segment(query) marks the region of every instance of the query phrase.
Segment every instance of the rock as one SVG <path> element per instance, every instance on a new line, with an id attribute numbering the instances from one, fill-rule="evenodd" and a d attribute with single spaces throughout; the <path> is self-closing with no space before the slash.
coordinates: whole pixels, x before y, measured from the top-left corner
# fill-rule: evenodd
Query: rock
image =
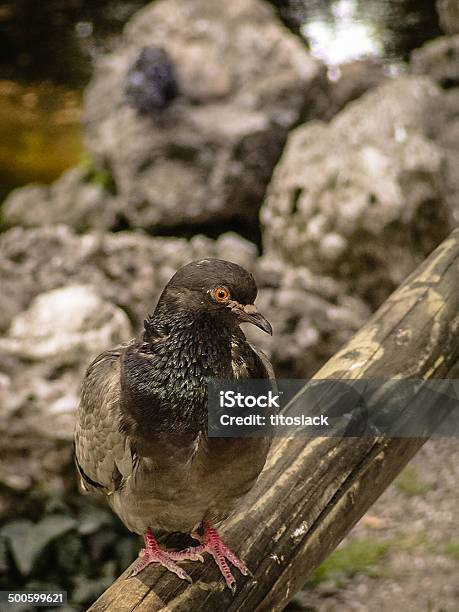
<path id="1" fill-rule="evenodd" d="M 15 316 L 5 337 L 0 339 L 1 370 L 0 381 L 0 395 L 2 399 L 2 409 L 0 413 L 0 434 L 3 440 L 2 447 L 5 454 L 0 469 L 0 482 L 13 491 L 28 490 L 37 483 L 43 491 L 62 491 L 66 485 L 63 479 L 72 462 L 73 435 L 76 409 L 82 376 L 89 362 L 102 350 L 129 339 L 132 334 L 131 325 L 125 313 L 119 308 L 101 299 L 94 287 L 74 285 L 39 294 L 27 309 Z"/>
<path id="2" fill-rule="evenodd" d="M 260 258 L 255 272 L 260 285 L 257 301 L 258 308 L 267 316 L 275 331 L 271 337 L 247 325 L 244 332 L 272 358 L 277 377 L 296 378 L 309 377 L 357 331 L 370 316 L 370 309 L 360 298 L 347 294 L 345 284 L 327 276 L 313 274 L 306 266 L 291 266 L 270 254 Z"/>
<path id="3" fill-rule="evenodd" d="M 129 339 L 131 332 L 130 322 L 125 313 L 119 308 L 103 301 L 92 286 L 76 285 L 64 287 L 39 294 L 32 302 L 28 309 L 15 317 L 4 339 L 0 338 L 0 351 L 27 360 L 57 361 L 58 365 L 69 365 L 83 361 L 109 347 Z"/>
<path id="4" fill-rule="evenodd" d="M 86 92 L 85 130 L 87 147 L 99 167 L 108 169 L 115 182 L 127 227 L 152 230 L 233 221 L 237 220 L 255 224 L 264 192 L 289 130 L 314 101 L 316 91 L 323 81 L 323 69 L 317 61 L 311 58 L 302 42 L 284 28 L 276 19 L 271 8 L 259 0 L 235 0 L 230 3 L 216 3 L 212 0 L 191 0 L 184 5 L 180 0 L 158 0 L 140 11 L 127 23 L 123 40 L 115 51 L 98 62 L 95 75 Z M 145 59 L 142 55 L 151 45 L 163 49 L 170 61 L 180 95 L 169 103 L 167 110 L 145 113 L 142 102 L 137 102 L 138 113 L 129 103 L 133 76 Z M 143 86 L 149 80 L 145 67 L 142 71 Z"/>
<path id="5" fill-rule="evenodd" d="M 0 339 L 0 351 L 9 383 L 5 410 L 0 421 L 3 437 L 11 430 L 23 431 L 29 436 L 37 435 L 46 440 L 73 440 L 74 415 L 78 400 L 80 381 L 84 371 L 91 360 L 106 348 L 128 340 L 132 334 L 131 325 L 125 313 L 119 308 L 101 299 L 93 286 L 66 286 L 65 287 L 40 294 L 33 300 L 29 308 L 15 317 L 5 337 Z"/>
<path id="6" fill-rule="evenodd" d="M 442 88 L 447 89 L 459 87 L 459 35 L 448 37 L 442 37 L 429 42 L 424 45 L 419 49 L 415 50 L 411 55 L 411 71 L 415 74 L 426 74 L 433 78 Z"/>
<path id="7" fill-rule="evenodd" d="M 198 235 L 190 240 L 158 237 L 152 238 L 138 233 L 126 232 L 100 234 L 96 232 L 79 236 L 65 225 L 45 228 L 30 229 L 14 228 L 0 235 L 0 281 L 2 288 L 0 295 L 0 332 L 7 329 L 16 314 L 26 309 L 38 294 L 69 285 L 82 284 L 93 286 L 102 298 L 122 308 L 128 315 L 135 328 L 139 328 L 146 313 L 153 308 L 162 289 L 173 273 L 186 262 L 206 256 L 230 259 L 252 269 L 256 256 L 256 247 L 234 234 L 223 234 L 216 242 Z"/>
<path id="8" fill-rule="evenodd" d="M 455 0 L 437 0 L 436 5 L 441 27 L 446 33 L 451 34 L 459 33 L 459 3 Z"/>
<path id="9" fill-rule="evenodd" d="M 86 168 L 77 167 L 67 171 L 51 186 L 30 185 L 14 190 L 6 199 L 2 207 L 2 224 L 9 226 L 19 224 L 26 227 L 43 226 L 62 223 L 70 225 L 80 232 L 89 229 L 103 229 L 107 228 L 116 229 L 120 222 L 120 213 L 117 200 L 103 183 L 103 173 L 99 173 L 98 181 Z"/>
<path id="10" fill-rule="evenodd" d="M 411 60 L 411 71 L 416 74 L 426 74 L 435 80 L 444 90 L 444 99 L 446 107 L 446 115 L 438 126 L 435 136 L 435 140 L 446 152 L 444 170 L 445 178 L 443 182 L 444 192 L 444 199 L 453 216 L 455 225 L 459 224 L 459 175 L 457 171 L 459 164 L 459 35 L 444 37 L 431 41 L 412 53 Z"/>
<path id="11" fill-rule="evenodd" d="M 324 100 L 321 106 L 321 112 L 317 114 L 320 119 L 325 120 L 329 120 L 333 117 L 350 102 L 359 98 L 365 93 L 371 89 L 379 85 L 388 78 L 388 69 L 382 62 L 376 59 L 368 58 L 351 61 L 329 68 L 328 73 L 330 84 L 327 92 L 324 92 Z"/>
<path id="12" fill-rule="evenodd" d="M 343 294 L 357 296 L 373 309 L 379 305 L 387 296 L 450 231 L 455 222 L 447 200 L 449 189 L 445 167 L 450 152 L 432 140 L 444 124 L 447 114 L 445 97 L 429 78 L 403 77 L 386 82 L 349 105 L 328 124 L 312 121 L 291 132 L 286 148 L 273 176 L 261 214 L 264 225 L 264 252 L 266 257 L 280 258 L 288 266 L 306 266 L 315 275 L 331 276 L 342 284 Z"/>

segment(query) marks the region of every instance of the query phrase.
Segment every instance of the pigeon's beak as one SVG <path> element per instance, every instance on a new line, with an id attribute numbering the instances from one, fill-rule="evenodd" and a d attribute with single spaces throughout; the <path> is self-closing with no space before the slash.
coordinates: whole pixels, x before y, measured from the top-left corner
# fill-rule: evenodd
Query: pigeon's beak
<path id="1" fill-rule="evenodd" d="M 241 322 L 246 322 L 251 323 L 258 327 L 268 334 L 272 335 L 273 332 L 272 327 L 268 320 L 258 311 L 255 305 L 251 304 L 245 305 L 237 304 L 232 307 L 232 311 L 236 313 L 238 317 Z"/>

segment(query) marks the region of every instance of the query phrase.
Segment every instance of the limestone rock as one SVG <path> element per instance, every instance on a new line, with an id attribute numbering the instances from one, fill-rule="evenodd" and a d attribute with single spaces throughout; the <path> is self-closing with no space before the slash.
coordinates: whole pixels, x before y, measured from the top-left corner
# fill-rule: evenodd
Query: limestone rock
<path id="1" fill-rule="evenodd" d="M 448 151 L 433 140 L 447 117 L 445 96 L 429 78 L 403 77 L 386 82 L 349 105 L 328 124 L 317 122 L 307 123 L 292 132 L 281 160 L 275 170 L 262 211 L 265 255 L 281 258 L 287 265 L 308 267 L 315 275 L 331 276 L 344 284 L 344 294 L 360 296 L 372 308 L 376 307 L 450 231 L 455 222 L 446 197 L 448 191 L 446 167 Z"/>
<path id="2" fill-rule="evenodd" d="M 14 190 L 6 199 L 2 206 L 2 223 L 11 226 L 19 224 L 26 227 L 43 226 L 62 223 L 67 224 L 79 231 L 85 231 L 89 229 L 116 229 L 120 222 L 120 214 L 118 200 L 83 167 L 77 167 L 66 171 L 52 186 L 36 185 L 30 185 Z"/>
<path id="3" fill-rule="evenodd" d="M 14 228 L 0 235 L 0 281 L 2 288 L 0 295 L 0 331 L 7 329 L 15 315 L 28 307 L 38 294 L 72 284 L 88 284 L 95 288 L 102 298 L 122 308 L 128 315 L 135 327 L 139 327 L 146 313 L 152 310 L 164 285 L 178 268 L 191 260 L 206 256 L 230 259 L 251 269 L 256 256 L 256 247 L 234 234 L 224 234 L 216 241 L 197 235 L 190 240 L 158 237 L 152 238 L 139 233 L 121 232 L 115 234 L 94 232 L 79 236 L 67 226 L 61 226 L 31 229 Z"/>
<path id="4" fill-rule="evenodd" d="M 303 378 L 312 376 L 326 360 L 340 348 L 363 324 L 370 317 L 371 311 L 361 298 L 348 294 L 345 283 L 328 276 L 314 274 L 307 266 L 291 266 L 269 253 L 260 259 L 255 272 L 260 285 L 257 301 L 258 306 L 272 324 L 274 331 L 272 338 L 249 325 L 244 330 L 247 335 L 270 356 L 274 364 L 277 376 L 289 378 Z"/>
<path id="5" fill-rule="evenodd" d="M 130 338 L 131 326 L 126 314 L 119 308 L 102 300 L 93 286 L 75 285 L 52 290 L 38 295 L 32 302 L 29 308 L 15 316 L 5 338 L 0 338 L 0 351 L 27 360 L 57 361 L 59 365 L 77 363 Z"/>
<path id="6" fill-rule="evenodd" d="M 459 35 L 447 37 L 441 37 L 428 42 L 419 49 L 415 50 L 411 55 L 411 69 L 414 74 L 425 74 L 431 77 L 442 87 L 446 89 L 450 89 L 454 87 L 459 87 Z"/>
<path id="7" fill-rule="evenodd" d="M 237 0 L 217 4 L 212 0 L 159 0 L 139 11 L 126 26 L 123 40 L 114 52 L 100 60 L 86 94 L 85 129 L 87 146 L 96 163 L 112 174 L 121 201 L 126 224 L 131 227 L 149 229 L 217 223 L 238 220 L 255 224 L 266 186 L 286 138 L 288 129 L 297 122 L 308 105 L 313 103 L 316 89 L 322 81 L 323 72 L 319 63 L 310 57 L 303 44 L 277 21 L 270 6 L 258 0 Z M 136 111 L 126 99 L 126 87 L 132 80 L 132 71 L 145 49 L 152 45 L 163 50 L 172 63 L 179 94 L 164 110 L 152 108 L 150 113 Z M 156 74 L 153 65 L 143 72 Z"/>

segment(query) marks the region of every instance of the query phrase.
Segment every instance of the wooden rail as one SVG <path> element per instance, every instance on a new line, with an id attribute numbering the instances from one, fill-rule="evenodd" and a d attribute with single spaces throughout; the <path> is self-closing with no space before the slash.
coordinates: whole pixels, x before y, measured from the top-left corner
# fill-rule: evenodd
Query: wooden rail
<path id="1" fill-rule="evenodd" d="M 169 610 L 184 612 L 238 611 L 244 612 L 281 610 L 292 596 L 301 588 L 310 572 L 325 559 L 425 442 L 427 438 L 278 438 L 274 444 L 266 467 L 253 491 L 245 498 L 238 512 L 220 530 L 224 539 L 246 562 L 253 572 L 253 578 L 244 578 L 235 569 L 238 586 L 235 596 L 226 588 L 212 560 L 207 557 L 204 564 L 187 562 L 184 566 L 193 579 L 193 584 L 186 583 L 157 565 L 152 565 L 136 578 L 127 578 L 130 570 L 126 570 L 90 608 L 91 612 L 152 612 Z M 367 378 L 455 378 L 459 367 L 459 231 L 455 231 L 389 298 L 355 337 L 317 373 L 316 378 L 352 379 Z"/>

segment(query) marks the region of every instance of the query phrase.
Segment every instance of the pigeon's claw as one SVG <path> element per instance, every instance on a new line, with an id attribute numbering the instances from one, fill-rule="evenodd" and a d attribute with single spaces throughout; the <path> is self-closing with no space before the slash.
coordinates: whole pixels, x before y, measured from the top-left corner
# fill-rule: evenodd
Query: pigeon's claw
<path id="1" fill-rule="evenodd" d="M 203 522 L 204 532 L 202 535 L 196 532 L 191 533 L 192 537 L 201 542 L 200 546 L 188 549 L 190 551 L 194 551 L 197 555 L 203 552 L 207 552 L 212 555 L 224 578 L 227 585 L 234 595 L 236 588 L 236 581 L 228 564 L 228 561 L 238 569 L 245 576 L 252 574 L 243 561 L 238 558 L 224 543 L 216 530 L 209 524 L 209 523 Z"/>
<path id="2" fill-rule="evenodd" d="M 131 573 L 131 576 L 135 576 L 141 572 L 146 567 L 152 563 L 155 562 L 159 563 L 170 571 L 174 573 L 180 578 L 186 580 L 191 583 L 192 581 L 191 577 L 170 558 L 169 554 L 165 551 L 154 551 L 147 549 L 142 549 L 140 552 L 139 557 Z"/>
<path id="3" fill-rule="evenodd" d="M 144 537 L 145 543 L 145 547 L 139 553 L 139 557 L 130 575 L 135 576 L 153 562 L 159 563 L 170 571 L 174 573 L 180 578 L 186 580 L 191 583 L 193 579 L 175 562 L 183 560 L 203 560 L 201 555 L 193 550 L 175 551 L 168 551 L 160 548 L 151 530 L 149 528 L 145 533 Z"/>

